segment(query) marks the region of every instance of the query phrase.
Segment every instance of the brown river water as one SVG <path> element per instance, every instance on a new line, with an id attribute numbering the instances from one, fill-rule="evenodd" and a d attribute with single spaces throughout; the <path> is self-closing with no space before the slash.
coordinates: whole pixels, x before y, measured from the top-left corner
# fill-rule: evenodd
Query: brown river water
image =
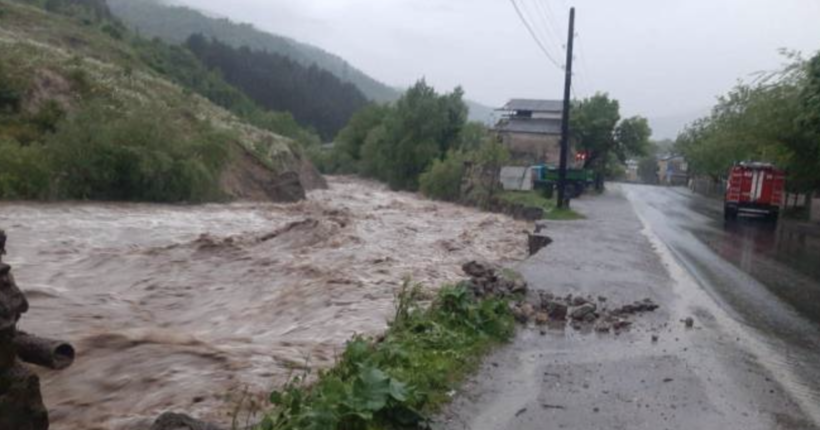
<path id="1" fill-rule="evenodd" d="M 331 178 L 331 189 L 312 192 L 308 201 L 295 204 L 242 203 L 196 206 L 65 203 L 58 204 L 0 203 L 0 225 L 9 235 L 7 262 L 12 265 L 17 281 L 29 298 L 32 310 L 22 318 L 20 329 L 73 342 L 78 353 L 74 366 L 61 372 L 41 371 L 44 398 L 51 412 L 53 430 L 144 429 L 162 411 L 181 411 L 228 426 L 240 402 L 245 409 L 297 372 L 329 366 L 352 334 L 372 335 L 384 330 L 394 307 L 394 294 L 405 276 L 431 287 L 461 278 L 460 265 L 471 258 L 508 263 L 524 258 L 527 224 L 504 217 L 454 205 L 427 201 L 413 194 L 392 192 L 374 183 L 352 178 Z"/>

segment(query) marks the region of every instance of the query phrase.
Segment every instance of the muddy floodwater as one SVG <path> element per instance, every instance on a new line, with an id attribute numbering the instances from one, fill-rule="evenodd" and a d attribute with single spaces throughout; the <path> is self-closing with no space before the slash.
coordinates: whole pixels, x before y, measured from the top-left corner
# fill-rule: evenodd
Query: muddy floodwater
<path id="1" fill-rule="evenodd" d="M 7 261 L 12 265 L 19 285 L 28 295 L 32 310 L 22 321 L 21 330 L 71 340 L 77 349 L 76 365 L 62 372 L 41 372 L 45 400 L 51 412 L 52 428 L 63 430 L 123 429 L 142 428 L 161 412 L 174 409 L 229 425 L 232 411 L 243 397 L 247 403 L 286 381 L 293 372 L 330 365 L 346 340 L 355 334 L 375 334 L 384 329 L 393 309 L 394 293 L 406 275 L 431 287 L 460 278 L 460 263 L 476 258 L 506 263 L 524 258 L 526 224 L 476 210 L 424 200 L 412 194 L 391 192 L 379 185 L 357 179 L 334 178 L 330 189 L 311 193 L 308 201 L 292 205 L 248 203 L 196 206 L 132 204 L 0 204 L 0 226 L 9 234 Z"/>

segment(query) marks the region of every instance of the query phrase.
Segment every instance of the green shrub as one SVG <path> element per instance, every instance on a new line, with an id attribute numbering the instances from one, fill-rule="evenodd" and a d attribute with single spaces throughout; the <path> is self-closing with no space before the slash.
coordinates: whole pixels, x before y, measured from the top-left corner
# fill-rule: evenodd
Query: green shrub
<path id="1" fill-rule="evenodd" d="M 33 115 L 29 118 L 29 122 L 34 126 L 42 133 L 51 133 L 55 131 L 58 124 L 65 116 L 66 112 L 55 100 L 49 100 Z"/>
<path id="2" fill-rule="evenodd" d="M 121 27 L 110 23 L 106 23 L 101 27 L 101 31 L 108 35 L 114 39 L 118 40 L 122 40 L 124 37 L 125 30 Z"/>
<path id="3" fill-rule="evenodd" d="M 4 141 L 0 140 L 0 199 L 35 199 L 45 197 L 48 192 L 50 175 L 49 166 L 44 148 L 40 145 L 21 146 L 16 142 L 8 140 Z"/>
<path id="4" fill-rule="evenodd" d="M 459 199 L 462 180 L 465 170 L 465 164 L 466 158 L 463 152 L 457 151 L 450 151 L 443 160 L 435 160 L 428 170 L 420 176 L 419 180 L 421 192 L 428 197 L 439 200 L 450 201 L 456 201 Z"/>
<path id="5" fill-rule="evenodd" d="M 161 106 L 151 105 L 122 115 L 100 104 L 92 104 L 58 125 L 56 132 L 48 138 L 47 144 L 52 156 L 54 174 L 60 178 L 57 188 L 59 197 L 98 200 L 126 200 L 172 202 L 184 201 L 193 202 L 216 200 L 221 197 L 218 183 L 220 174 L 230 155 L 228 143 L 231 137 L 214 131 L 206 123 L 178 124 L 169 119 L 186 116 Z"/>
<path id="6" fill-rule="evenodd" d="M 14 79 L 4 66 L 2 62 L 0 62 L 0 114 L 7 113 L 15 113 L 20 110 L 24 89 L 22 83 L 19 79 Z"/>
<path id="7" fill-rule="evenodd" d="M 336 366 L 320 375 L 313 387 L 304 387 L 304 376 L 295 379 L 282 390 L 273 392 L 270 397 L 274 408 L 258 427 L 263 430 L 284 429 L 362 429 L 427 427 L 425 413 L 434 411 L 449 398 L 448 394 L 463 377 L 477 365 L 481 356 L 493 346 L 510 338 L 514 332 L 514 322 L 507 303 L 498 299 L 476 299 L 464 285 L 446 286 L 441 289 L 432 305 L 424 306 L 418 287 L 406 283 L 398 297 L 396 315 L 382 341 L 357 337 L 350 341 Z"/>

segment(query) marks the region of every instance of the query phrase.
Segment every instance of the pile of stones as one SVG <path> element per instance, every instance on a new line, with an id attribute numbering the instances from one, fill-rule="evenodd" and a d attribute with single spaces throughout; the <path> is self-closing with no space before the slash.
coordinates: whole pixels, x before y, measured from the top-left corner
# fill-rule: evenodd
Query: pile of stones
<path id="1" fill-rule="evenodd" d="M 599 332 L 618 332 L 629 328 L 632 324 L 630 317 L 638 314 L 655 311 L 659 306 L 649 298 L 629 304 L 613 308 L 608 307 L 608 301 L 606 297 L 597 298 L 568 295 L 564 297 L 558 297 L 548 292 L 540 292 L 536 300 L 520 302 L 513 305 L 512 311 L 517 320 L 521 323 L 533 322 L 538 325 L 551 325 L 562 326 L 568 324 L 577 329 L 591 328 Z"/>
<path id="2" fill-rule="evenodd" d="M 487 297 L 516 298 L 524 297 L 528 291 L 527 283 L 519 276 L 504 273 L 494 266 L 487 263 L 472 261 L 463 265 L 462 269 L 469 278 L 466 284 L 476 297 L 481 298 Z"/>

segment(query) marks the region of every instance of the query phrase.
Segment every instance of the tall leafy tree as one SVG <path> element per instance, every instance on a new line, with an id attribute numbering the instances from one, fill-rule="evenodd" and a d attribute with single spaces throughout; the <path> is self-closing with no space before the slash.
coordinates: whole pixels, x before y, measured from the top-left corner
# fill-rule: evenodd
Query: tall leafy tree
<path id="1" fill-rule="evenodd" d="M 354 114 L 346 126 L 337 135 L 335 141 L 335 148 L 338 153 L 356 162 L 360 161 L 362 157 L 361 150 L 365 143 L 371 131 L 382 123 L 389 110 L 389 106 L 376 104 L 370 104 Z"/>
<path id="2" fill-rule="evenodd" d="M 647 151 L 651 130 L 646 119 L 641 117 L 634 117 L 621 120 L 619 101 L 610 98 L 607 93 L 599 93 L 591 97 L 575 102 L 572 108 L 572 136 L 576 141 L 579 149 L 587 152 L 588 156 L 585 163 L 585 168 L 593 168 L 598 174 L 598 187 L 601 188 L 607 169 L 607 164 L 613 159 L 623 161 L 630 156 L 643 155 Z"/>
<path id="3" fill-rule="evenodd" d="M 676 142 L 676 148 L 685 155 L 695 173 L 709 175 L 716 179 L 724 177 L 732 164 L 742 161 L 766 161 L 775 163 L 788 172 L 787 187 L 793 191 L 806 192 L 820 188 L 820 108 L 820 54 L 807 63 L 794 54 L 786 53 L 791 63 L 782 70 L 762 76 L 752 83 L 742 83 L 720 98 L 709 116 L 701 119 L 690 125 L 679 136 Z"/>
<path id="4" fill-rule="evenodd" d="M 460 143 L 462 131 L 466 124 L 467 108 L 462 99 L 463 95 L 461 88 L 457 88 L 451 93 L 440 95 L 422 79 L 403 95 L 390 110 L 381 124 L 369 133 L 362 148 L 365 167 L 365 173 L 370 173 L 387 182 L 393 189 L 410 190 L 418 190 L 418 178 L 434 160 L 443 158 L 448 151 L 457 147 Z"/>

